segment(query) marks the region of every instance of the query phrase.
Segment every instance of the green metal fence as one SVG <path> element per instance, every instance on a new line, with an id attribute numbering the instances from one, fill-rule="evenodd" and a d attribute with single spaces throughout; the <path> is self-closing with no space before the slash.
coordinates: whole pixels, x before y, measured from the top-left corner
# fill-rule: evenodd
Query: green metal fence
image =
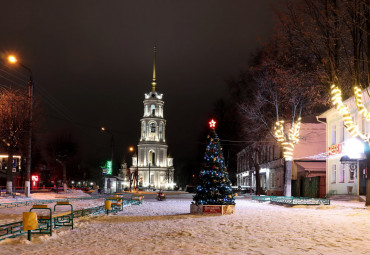
<path id="1" fill-rule="evenodd" d="M 315 198 L 307 197 L 303 197 L 283 196 L 252 196 L 252 200 L 261 201 L 269 201 L 273 203 L 291 205 L 319 205 L 321 204 L 326 205 L 330 205 L 330 199 Z"/>
<path id="2" fill-rule="evenodd" d="M 5 239 L 8 238 L 13 238 L 27 233 L 27 231 L 23 231 L 23 224 L 22 220 L 17 222 L 9 223 L 4 225 L 0 225 L 0 241 Z M 78 210 L 74 210 L 74 218 L 85 217 L 83 216 L 101 214 L 106 212 L 105 210 L 105 206 L 103 205 L 101 206 L 100 206 Z M 133 205 L 138 204 L 137 201 L 132 200 L 134 201 L 125 201 L 123 206 Z M 46 223 L 39 222 L 39 227 L 42 228 L 46 228 Z M 46 200 L 49 201 L 51 200 Z M 67 200 L 62 200 L 65 201 Z"/>

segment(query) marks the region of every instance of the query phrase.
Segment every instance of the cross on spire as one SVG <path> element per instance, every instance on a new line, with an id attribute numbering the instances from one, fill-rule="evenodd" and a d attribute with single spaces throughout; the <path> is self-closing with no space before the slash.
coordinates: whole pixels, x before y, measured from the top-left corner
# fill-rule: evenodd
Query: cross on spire
<path id="1" fill-rule="evenodd" d="M 154 45 L 153 52 L 154 52 L 153 65 L 153 72 L 152 87 L 152 91 L 155 91 L 157 83 L 156 82 L 156 53 L 157 49 L 156 45 Z"/>

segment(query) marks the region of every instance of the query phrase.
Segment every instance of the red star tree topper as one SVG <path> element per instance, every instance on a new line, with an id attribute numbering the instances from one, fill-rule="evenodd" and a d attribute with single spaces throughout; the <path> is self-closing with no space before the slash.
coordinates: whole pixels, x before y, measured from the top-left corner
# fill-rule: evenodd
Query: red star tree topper
<path id="1" fill-rule="evenodd" d="M 209 121 L 209 125 L 211 129 L 215 129 L 216 125 L 216 121 L 214 119 L 211 119 L 210 123 Z"/>

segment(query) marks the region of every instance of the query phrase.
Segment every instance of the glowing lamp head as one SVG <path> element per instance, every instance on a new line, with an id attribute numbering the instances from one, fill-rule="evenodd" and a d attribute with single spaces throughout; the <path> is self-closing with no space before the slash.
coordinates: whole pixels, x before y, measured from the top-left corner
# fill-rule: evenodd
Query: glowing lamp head
<path id="1" fill-rule="evenodd" d="M 215 129 L 216 125 L 216 121 L 214 119 L 211 119 L 210 123 L 209 121 L 209 125 L 211 129 Z"/>
<path id="2" fill-rule="evenodd" d="M 352 138 L 344 142 L 344 154 L 346 154 L 349 158 L 354 159 L 359 159 L 364 157 L 364 144 L 360 140 L 355 138 Z"/>
<path id="3" fill-rule="evenodd" d="M 134 147 L 129 147 L 129 151 L 132 152 L 134 151 Z"/>
<path id="4" fill-rule="evenodd" d="M 105 127 L 101 127 L 101 131 L 106 131 L 106 128 Z"/>
<path id="5" fill-rule="evenodd" d="M 17 58 L 15 56 L 11 55 L 8 57 L 8 61 L 13 64 L 15 64 L 17 62 Z"/>

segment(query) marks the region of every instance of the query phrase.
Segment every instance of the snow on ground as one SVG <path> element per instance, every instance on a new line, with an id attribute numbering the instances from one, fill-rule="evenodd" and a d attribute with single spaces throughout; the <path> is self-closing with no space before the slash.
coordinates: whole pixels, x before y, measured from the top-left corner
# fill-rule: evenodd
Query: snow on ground
<path id="1" fill-rule="evenodd" d="M 88 194 L 87 194 L 80 190 L 73 190 L 72 192 L 66 193 L 56 193 L 52 192 L 44 193 L 37 193 L 31 194 L 31 198 L 23 197 L 6 197 L 0 199 L 0 203 L 4 203 L 24 201 L 29 200 L 44 200 L 59 199 L 85 197 L 92 197 Z M 0 209 L 0 225 L 22 220 L 22 212 L 28 212 L 32 206 L 19 206 L 21 207 L 16 207 Z M 104 199 L 82 200 L 74 200 L 71 202 L 73 205 L 75 210 L 83 209 L 84 208 L 95 207 L 104 204 Z M 51 203 L 47 205 L 52 208 L 56 203 Z M 65 207 L 66 211 L 70 207 Z M 60 207 L 62 211 L 65 208 Z"/>
<path id="2" fill-rule="evenodd" d="M 57 193 L 53 192 L 47 192 L 31 193 L 29 198 L 28 198 L 24 196 L 16 196 L 13 198 L 12 196 L 4 197 L 0 197 L 0 203 L 4 203 L 21 201 L 34 200 L 40 200 L 55 199 L 71 197 L 90 197 L 90 195 L 86 193 L 81 190 L 69 190 L 69 192 L 68 193 L 62 192 Z"/>
<path id="3" fill-rule="evenodd" d="M 66 227 L 54 231 L 52 237 L 45 235 L 33 235 L 31 242 L 27 241 L 25 235 L 14 239 L 8 239 L 0 242 L 0 254 L 141 254 L 273 254 L 370 254 L 370 210 L 364 207 L 364 203 L 358 202 L 333 201 L 332 206 L 307 206 L 287 207 L 266 203 L 261 203 L 242 197 L 236 197 L 236 211 L 235 215 L 219 216 L 198 216 L 189 214 L 191 199 L 191 194 L 176 195 L 168 196 L 167 201 L 156 201 L 153 196 L 146 196 L 142 205 L 134 205 L 124 208 L 123 212 L 117 214 L 86 217 L 78 219 L 74 231 Z M 102 201 L 89 202 L 94 204 L 103 203 Z M 80 201 L 80 207 L 83 202 L 90 203 L 87 201 Z"/>

